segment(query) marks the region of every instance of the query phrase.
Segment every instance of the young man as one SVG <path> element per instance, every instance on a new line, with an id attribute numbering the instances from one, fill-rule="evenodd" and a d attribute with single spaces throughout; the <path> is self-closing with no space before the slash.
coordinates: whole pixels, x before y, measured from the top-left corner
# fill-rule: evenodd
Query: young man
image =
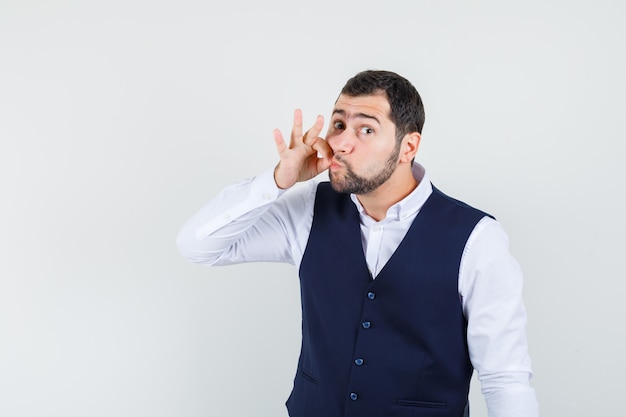
<path id="1" fill-rule="evenodd" d="M 288 146 L 279 130 L 273 132 L 280 160 L 277 166 L 253 179 L 226 188 L 184 225 L 177 240 L 181 252 L 187 259 L 212 266 L 255 261 L 279 261 L 293 264 L 299 269 L 302 303 L 302 348 L 293 390 L 287 402 L 290 417 L 301 417 L 466 416 L 470 376 L 476 368 L 491 417 L 517 416 L 534 417 L 538 415 L 535 394 L 528 382 L 532 375 L 525 334 L 526 316 L 522 299 L 522 276 L 517 263 L 508 250 L 507 236 L 493 217 L 449 197 L 433 187 L 423 167 L 413 162 L 421 139 L 424 113 L 421 97 L 408 80 L 388 71 L 363 71 L 348 81 L 337 99 L 325 138 L 320 137 L 324 122 L 320 115 L 313 126 L 303 134 L 301 112 L 297 109 Z M 325 170 L 329 171 L 330 183 L 309 181 Z M 303 180 L 308 185 L 287 190 Z"/>

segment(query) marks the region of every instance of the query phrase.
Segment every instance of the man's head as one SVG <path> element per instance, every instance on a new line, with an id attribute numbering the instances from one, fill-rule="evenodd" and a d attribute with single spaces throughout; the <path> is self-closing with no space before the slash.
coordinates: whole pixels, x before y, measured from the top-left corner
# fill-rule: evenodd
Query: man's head
<path id="1" fill-rule="evenodd" d="M 348 80 L 341 91 L 342 95 L 355 97 L 380 93 L 384 93 L 389 103 L 391 110 L 390 118 L 396 126 L 396 137 L 399 142 L 407 133 L 414 132 L 421 133 L 425 119 L 424 107 L 420 96 L 416 89 L 407 79 L 393 72 L 376 70 L 367 70 L 359 73 Z"/>
<path id="2" fill-rule="evenodd" d="M 364 71 L 349 79 L 335 103 L 330 124 L 326 137 L 326 141 L 332 150 L 334 157 L 329 169 L 330 183 L 336 191 L 363 195 L 372 193 L 380 188 L 397 190 L 414 184 L 411 166 L 419 145 L 424 117 L 422 102 L 415 88 L 405 79 L 393 73 L 385 71 Z"/>

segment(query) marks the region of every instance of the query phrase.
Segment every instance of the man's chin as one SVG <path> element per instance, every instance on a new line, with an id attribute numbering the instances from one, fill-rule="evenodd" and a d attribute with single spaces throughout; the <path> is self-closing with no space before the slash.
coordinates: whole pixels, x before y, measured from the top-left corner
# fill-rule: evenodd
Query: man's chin
<path id="1" fill-rule="evenodd" d="M 347 189 L 347 185 L 346 182 L 339 179 L 336 175 L 330 174 L 329 177 L 330 183 L 333 190 L 339 193 L 349 193 L 351 192 Z"/>
<path id="2" fill-rule="evenodd" d="M 331 179 L 330 183 L 332 188 L 335 192 L 342 193 L 344 193 L 345 192 L 342 186 L 335 181 L 332 181 Z"/>

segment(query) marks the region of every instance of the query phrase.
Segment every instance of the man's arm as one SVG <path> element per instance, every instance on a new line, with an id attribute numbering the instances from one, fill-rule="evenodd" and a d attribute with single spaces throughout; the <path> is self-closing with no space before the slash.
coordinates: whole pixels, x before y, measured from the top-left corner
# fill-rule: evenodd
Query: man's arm
<path id="1" fill-rule="evenodd" d="M 308 233 L 306 224 L 312 217 L 312 208 L 314 192 L 313 185 L 309 185 L 308 189 L 288 193 L 285 197 L 278 199 L 286 188 L 291 188 L 295 183 L 309 180 L 328 168 L 332 154 L 331 149 L 319 135 L 323 127 L 323 118 L 318 116 L 312 128 L 302 134 L 302 112 L 296 109 L 289 147 L 285 142 L 279 129 L 274 131 L 274 137 L 280 161 L 273 171 L 268 171 L 249 181 L 245 181 L 228 187 L 184 224 L 178 235 L 177 244 L 182 255 L 191 261 L 209 265 L 220 265 L 256 261 L 273 261 L 294 263 L 300 256 Z"/>
<path id="2" fill-rule="evenodd" d="M 259 260 L 290 262 L 289 245 L 289 236 L 280 232 L 287 213 L 271 208 L 283 191 L 279 190 L 273 179 L 273 170 L 269 170 L 255 178 L 232 185 L 226 188 L 202 208 L 182 226 L 177 238 L 177 245 L 182 255 L 190 261 L 209 265 L 220 265 Z"/>
<path id="3" fill-rule="evenodd" d="M 463 257 L 459 279 L 459 289 L 462 297 L 464 311 L 468 321 L 468 343 L 471 361 L 477 372 L 490 417 L 538 417 L 538 407 L 534 391 L 529 384 L 532 373 L 526 338 L 526 314 L 522 297 L 523 276 L 518 264 L 509 251 L 507 236 L 499 223 L 486 216 L 476 227 L 467 243 Z"/>

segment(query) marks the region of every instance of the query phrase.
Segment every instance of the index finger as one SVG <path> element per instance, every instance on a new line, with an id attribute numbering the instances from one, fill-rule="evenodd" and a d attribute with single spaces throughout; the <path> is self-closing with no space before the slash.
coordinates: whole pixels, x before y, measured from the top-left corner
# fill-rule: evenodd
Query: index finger
<path id="1" fill-rule="evenodd" d="M 321 156 L 321 159 L 325 159 L 325 160 L 329 161 L 333 158 L 333 153 L 332 149 L 324 139 L 320 138 L 318 138 L 313 144 L 312 146 L 315 151 Z"/>

